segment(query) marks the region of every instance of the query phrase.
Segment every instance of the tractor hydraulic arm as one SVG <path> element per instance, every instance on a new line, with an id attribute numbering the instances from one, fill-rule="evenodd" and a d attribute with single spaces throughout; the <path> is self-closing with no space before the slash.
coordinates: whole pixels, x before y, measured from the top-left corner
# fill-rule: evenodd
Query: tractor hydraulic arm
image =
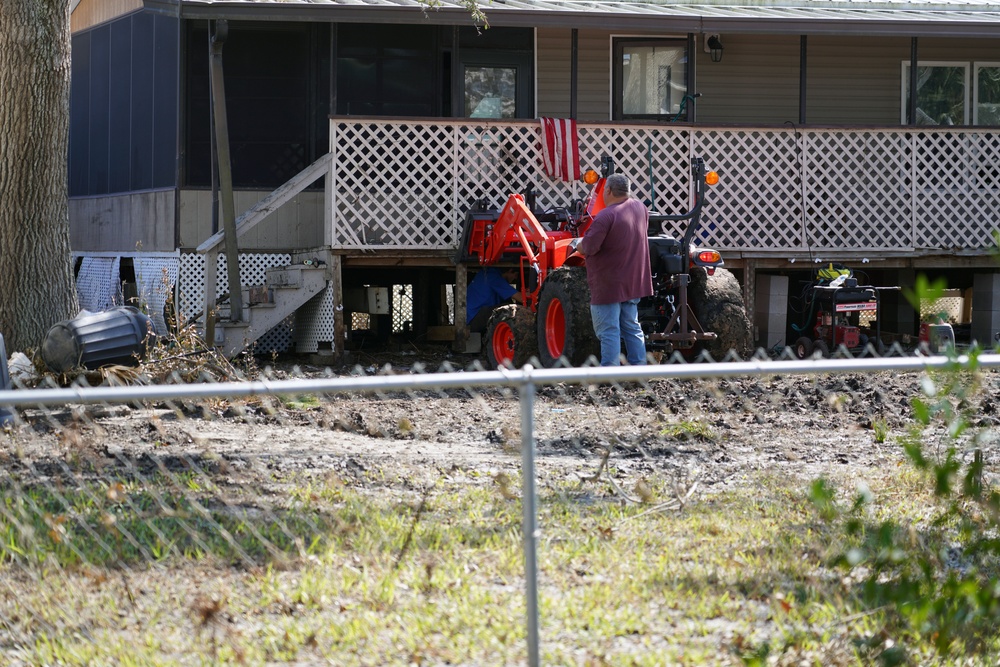
<path id="1" fill-rule="evenodd" d="M 505 253 L 513 252 L 525 255 L 533 265 L 537 260 L 537 255 L 544 251 L 548 234 L 525 203 L 523 195 L 511 193 L 490 233 L 485 240 L 484 252 L 481 258 L 481 264 L 486 265 L 496 264 Z"/>

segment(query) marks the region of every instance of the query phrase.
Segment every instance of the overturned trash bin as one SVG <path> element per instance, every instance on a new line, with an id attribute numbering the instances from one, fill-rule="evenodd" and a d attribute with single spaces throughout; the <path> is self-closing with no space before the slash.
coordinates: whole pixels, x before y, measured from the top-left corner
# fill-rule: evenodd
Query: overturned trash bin
<path id="1" fill-rule="evenodd" d="M 150 319 L 136 308 L 127 305 L 106 311 L 81 315 L 71 320 L 61 321 L 50 328 L 42 344 L 41 355 L 48 368 L 55 372 L 63 373 L 81 367 L 92 370 L 107 365 L 119 365 L 134 366 L 145 353 L 147 343 L 155 337 Z"/>

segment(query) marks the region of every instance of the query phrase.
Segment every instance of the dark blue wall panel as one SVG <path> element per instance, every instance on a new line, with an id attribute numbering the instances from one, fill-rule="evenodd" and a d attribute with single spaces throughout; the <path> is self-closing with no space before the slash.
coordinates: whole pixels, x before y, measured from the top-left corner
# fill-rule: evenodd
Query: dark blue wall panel
<path id="1" fill-rule="evenodd" d="M 146 11 L 140 11 L 73 36 L 70 124 L 69 179 L 71 196 L 99 195 L 176 186 L 178 104 L 178 22 L 177 18 Z"/>
<path id="2" fill-rule="evenodd" d="M 115 21 L 110 27 L 110 118 L 109 142 L 110 174 L 108 192 L 122 192 L 130 190 L 130 146 L 132 129 L 131 124 L 131 98 L 132 56 L 131 49 L 132 33 L 130 21 Z"/>
<path id="3" fill-rule="evenodd" d="M 88 163 L 89 175 L 89 190 L 99 192 L 108 192 L 109 174 L 109 137 L 110 119 L 109 110 L 110 98 L 109 93 L 110 29 L 107 25 L 93 31 L 91 42 L 90 110 L 89 119 L 90 147 Z"/>
<path id="4" fill-rule="evenodd" d="M 153 122 L 153 95 L 154 15 L 147 13 L 139 13 L 132 16 L 132 61 L 133 65 L 131 81 L 132 89 L 132 137 L 130 149 L 131 157 L 131 190 L 142 190 L 152 188 L 153 134 L 156 129 Z"/>
<path id="5" fill-rule="evenodd" d="M 69 192 L 70 196 L 89 193 L 89 144 L 90 140 L 89 127 L 90 101 L 90 32 L 74 37 L 72 41 L 70 118 L 69 173 Z"/>
<path id="6" fill-rule="evenodd" d="M 157 15 L 154 31 L 155 43 L 153 77 L 153 123 L 156 130 L 153 135 L 153 188 L 168 187 L 176 184 L 177 159 L 178 144 L 176 131 L 179 110 L 178 101 L 178 70 L 179 56 L 177 19 Z"/>

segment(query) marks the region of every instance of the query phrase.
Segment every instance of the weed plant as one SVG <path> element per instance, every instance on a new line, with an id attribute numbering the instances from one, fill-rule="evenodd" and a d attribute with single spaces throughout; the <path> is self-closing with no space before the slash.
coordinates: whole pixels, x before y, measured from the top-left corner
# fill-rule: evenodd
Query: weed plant
<path id="1" fill-rule="evenodd" d="M 988 430 L 972 426 L 978 421 L 975 397 L 982 378 L 977 371 L 977 352 L 970 353 L 968 365 L 955 364 L 947 370 L 927 375 L 922 384 L 923 396 L 912 401 L 914 423 L 898 441 L 926 490 L 930 501 L 926 518 L 908 522 L 887 514 L 867 489 L 860 490 L 848 504 L 838 502 L 834 486 L 821 479 L 813 484 L 810 495 L 824 521 L 838 533 L 832 560 L 855 583 L 853 595 L 861 608 L 877 615 L 881 622 L 873 633 L 856 639 L 861 652 L 886 664 L 914 662 L 920 646 L 929 641 L 942 660 L 958 655 L 987 655 L 1000 627 L 1000 493 L 985 481 L 982 447 L 991 436 Z"/>

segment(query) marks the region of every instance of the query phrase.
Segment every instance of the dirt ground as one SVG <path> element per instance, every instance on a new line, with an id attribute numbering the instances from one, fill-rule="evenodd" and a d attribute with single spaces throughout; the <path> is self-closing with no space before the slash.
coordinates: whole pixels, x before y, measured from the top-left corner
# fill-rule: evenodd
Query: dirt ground
<path id="1" fill-rule="evenodd" d="M 586 387 L 565 384 L 539 387 L 534 404 L 539 473 L 586 477 L 595 473 L 606 455 L 624 494 L 640 479 L 683 479 L 706 492 L 749 481 L 760 471 L 808 481 L 822 475 L 846 479 L 864 479 L 873 468 L 901 460 L 900 446 L 894 441 L 912 420 L 911 399 L 923 394 L 922 373 L 882 373 L 691 380 L 655 380 L 637 385 Z M 62 455 L 92 456 L 104 465 L 150 457 L 231 473 L 233 485 L 270 484 L 275 472 L 322 476 L 332 471 L 366 485 L 372 470 L 391 471 L 391 480 L 378 483 L 379 492 L 395 489 L 404 494 L 455 465 L 491 472 L 520 470 L 520 412 L 516 394 L 498 389 L 442 392 L 423 390 L 380 394 L 282 398 L 282 402 L 263 400 L 211 400 L 183 405 L 91 406 L 75 419 L 71 410 L 23 412 L 36 438 L 17 442 L 20 457 L 29 452 L 45 458 Z M 374 375 L 391 366 L 394 373 L 433 372 L 445 364 L 458 369 L 469 367 L 476 357 L 452 354 L 443 348 L 352 355 L 353 366 L 326 367 L 298 359 L 283 360 L 269 372 L 272 378 Z M 1000 383 L 996 374 L 987 370 L 977 391 L 969 400 L 975 426 L 995 429 L 1000 422 Z M 989 440 L 985 454 L 988 469 L 1000 456 Z M 877 426 L 888 429 L 889 436 L 879 443 Z"/>

